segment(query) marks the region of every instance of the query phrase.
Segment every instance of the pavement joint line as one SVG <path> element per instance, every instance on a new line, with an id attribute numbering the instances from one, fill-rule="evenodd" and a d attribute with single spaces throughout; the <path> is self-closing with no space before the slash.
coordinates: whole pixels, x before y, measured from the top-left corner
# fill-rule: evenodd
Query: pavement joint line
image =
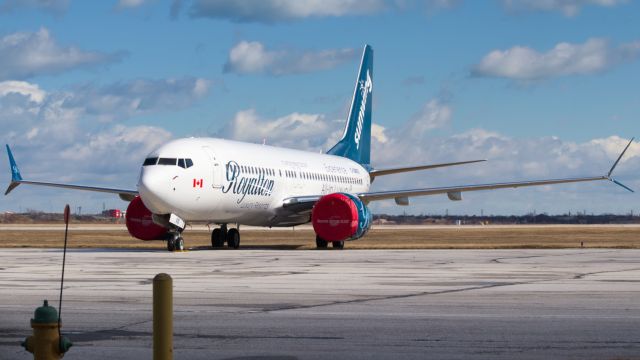
<path id="1" fill-rule="evenodd" d="M 268 313 L 292 310 L 299 310 L 349 304 L 363 303 L 375 301 L 401 299 L 415 297 L 434 295 L 438 295 L 461 292 L 487 289 L 501 287 L 536 284 L 540 283 L 551 282 L 570 279 L 584 279 L 581 277 L 577 277 L 575 275 L 572 277 L 562 276 L 551 279 L 543 279 L 530 281 L 498 283 L 480 286 L 453 289 L 431 292 L 424 292 L 383 296 L 360 299 L 356 299 L 319 304 L 294 306 L 263 310 L 240 312 L 237 313 Z M 603 273 L 613 273 L 640 270 L 640 268 L 634 268 L 630 269 L 623 269 L 619 270 L 602 272 Z"/>
<path id="2" fill-rule="evenodd" d="M 255 312 L 267 313 L 283 311 L 315 308 L 338 305 L 361 303 L 384 300 L 390 300 L 432 295 L 436 295 L 486 289 L 497 287 L 518 285 L 535 283 L 539 281 L 534 281 L 530 282 L 517 282 L 493 284 L 488 285 L 454 289 L 431 292 L 424 292 L 383 296 L 360 299 L 347 300 L 321 304 L 292 306 L 273 309 L 253 311 L 249 311 L 246 313 L 257 313 Z M 552 280 L 543 280 L 547 282 Z"/>
<path id="3" fill-rule="evenodd" d="M 570 253 L 552 254 L 536 255 L 524 256 L 502 257 L 494 258 L 489 261 L 492 262 L 502 264 L 501 260 L 520 259 L 526 259 L 535 258 L 564 256 L 587 255 L 591 255 L 595 250 L 599 254 L 616 253 L 618 249 L 592 249 L 592 252 L 587 251 L 578 253 L 568 254 Z"/>
<path id="4" fill-rule="evenodd" d="M 604 271 L 596 272 L 584 273 L 580 273 L 574 276 L 574 279 L 583 279 L 588 276 L 601 274 L 610 273 L 616 273 L 632 271 L 636 271 L 640 270 L 640 268 L 633 268 L 629 269 L 624 269 L 616 270 Z"/>

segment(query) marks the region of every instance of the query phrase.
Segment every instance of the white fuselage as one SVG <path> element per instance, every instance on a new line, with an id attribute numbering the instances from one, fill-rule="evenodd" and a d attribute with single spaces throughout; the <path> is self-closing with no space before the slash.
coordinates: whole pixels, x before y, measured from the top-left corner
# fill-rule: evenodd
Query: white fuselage
<path id="1" fill-rule="evenodd" d="M 137 187 L 142 200 L 147 208 L 156 214 L 174 214 L 186 221 L 208 221 L 214 223 L 234 223 L 259 226 L 288 226 L 308 222 L 310 217 L 287 218 L 282 212 L 283 200 L 292 197 L 323 195 L 338 192 L 355 194 L 368 191 L 370 184 L 369 173 L 363 166 L 349 159 L 337 156 L 213 138 L 188 138 L 171 141 L 148 155 L 147 159 L 159 158 L 154 165 L 143 165 Z"/>

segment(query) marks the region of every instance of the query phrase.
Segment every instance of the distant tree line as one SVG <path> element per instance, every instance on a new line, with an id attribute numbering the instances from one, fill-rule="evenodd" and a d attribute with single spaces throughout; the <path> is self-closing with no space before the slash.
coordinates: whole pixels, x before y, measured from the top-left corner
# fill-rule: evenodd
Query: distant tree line
<path id="1" fill-rule="evenodd" d="M 544 214 L 510 215 L 506 216 L 502 215 L 490 215 L 486 216 L 468 215 L 396 215 L 378 214 L 374 215 L 374 219 L 375 223 L 382 224 L 386 223 L 391 224 L 423 225 L 434 224 L 450 225 L 459 224 L 463 225 L 492 224 L 636 224 L 640 223 L 640 216 L 632 214 L 623 215 L 611 214 L 586 214 L 580 213 L 572 214 L 552 215 Z"/>

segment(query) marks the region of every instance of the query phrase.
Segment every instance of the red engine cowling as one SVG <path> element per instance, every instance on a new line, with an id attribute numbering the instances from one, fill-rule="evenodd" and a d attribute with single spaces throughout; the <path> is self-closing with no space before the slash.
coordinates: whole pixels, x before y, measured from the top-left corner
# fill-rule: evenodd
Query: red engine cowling
<path id="1" fill-rule="evenodd" d="M 168 232 L 168 229 L 154 223 L 152 219 L 152 213 L 144 204 L 139 196 L 136 196 L 130 203 L 127 209 L 126 216 L 126 226 L 131 236 L 141 240 L 160 240 L 165 238 Z"/>
<path id="2" fill-rule="evenodd" d="M 369 210 L 359 198 L 353 195 L 344 193 L 333 193 L 321 197 L 316 203 L 312 211 L 312 223 L 315 233 L 324 240 L 329 241 L 355 240 L 363 236 L 369 230 L 372 220 L 372 215 Z"/>

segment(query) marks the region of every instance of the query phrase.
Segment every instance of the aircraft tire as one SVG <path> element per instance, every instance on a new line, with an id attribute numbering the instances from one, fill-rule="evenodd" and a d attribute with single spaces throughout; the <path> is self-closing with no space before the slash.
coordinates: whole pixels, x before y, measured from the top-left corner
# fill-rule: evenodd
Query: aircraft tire
<path id="1" fill-rule="evenodd" d="M 234 249 L 238 249 L 240 245 L 240 234 L 238 230 L 234 228 L 231 229 L 227 231 L 227 243 L 228 247 Z"/>
<path id="2" fill-rule="evenodd" d="M 176 245 L 174 241 L 173 237 L 172 237 L 167 240 L 167 250 L 171 252 L 174 252 L 175 250 L 175 245 Z"/>
<path id="3" fill-rule="evenodd" d="M 224 243 L 223 234 L 221 229 L 220 228 L 216 228 L 212 231 L 211 238 L 211 242 L 212 248 L 219 248 L 223 247 Z"/>
<path id="4" fill-rule="evenodd" d="M 332 241 L 332 246 L 334 249 L 338 249 L 340 250 L 344 249 L 344 241 L 334 241 L 333 243 Z"/>
<path id="5" fill-rule="evenodd" d="M 316 245 L 317 249 L 325 249 L 328 247 L 328 243 L 327 241 L 323 239 L 318 236 L 316 236 Z"/>
<path id="6" fill-rule="evenodd" d="M 184 250 L 184 239 L 180 236 L 176 239 L 175 244 L 176 251 L 177 250 L 182 251 Z"/>

